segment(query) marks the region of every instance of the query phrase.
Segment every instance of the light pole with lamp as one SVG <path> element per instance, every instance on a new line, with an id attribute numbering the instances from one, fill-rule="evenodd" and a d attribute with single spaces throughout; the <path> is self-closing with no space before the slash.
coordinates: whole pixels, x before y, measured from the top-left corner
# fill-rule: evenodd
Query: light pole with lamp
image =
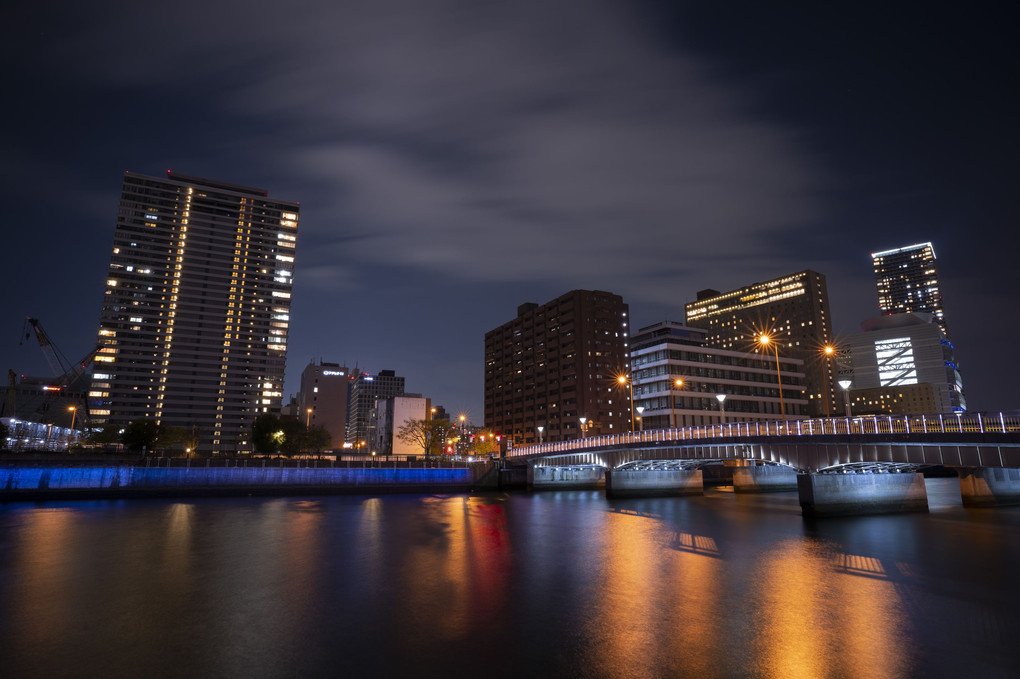
<path id="1" fill-rule="evenodd" d="M 68 411 L 72 412 L 72 420 L 68 437 L 68 448 L 70 448 L 72 438 L 74 435 L 74 429 L 76 414 L 76 408 L 77 407 L 73 406 L 68 407 Z"/>
<path id="2" fill-rule="evenodd" d="M 543 434 L 545 427 L 540 425 L 536 427 L 539 437 L 539 444 L 540 446 L 543 442 Z"/>
<path id="3" fill-rule="evenodd" d="M 723 425 L 725 418 L 725 412 L 724 403 L 726 399 L 727 395 L 721 393 L 716 395 L 716 399 L 718 400 L 720 413 L 720 424 Z"/>
<path id="4" fill-rule="evenodd" d="M 843 392 L 846 412 L 846 416 L 849 420 L 852 417 L 851 404 L 848 393 L 849 393 L 849 389 L 852 384 L 852 380 L 846 379 L 837 381 Z"/>
<path id="5" fill-rule="evenodd" d="M 683 379 L 677 378 L 674 382 L 675 389 L 670 389 L 671 395 L 672 425 L 673 429 L 677 428 L 675 398 L 675 390 L 682 389 L 684 383 Z"/>
<path id="6" fill-rule="evenodd" d="M 585 438 L 586 434 L 586 429 L 587 417 L 579 417 L 580 427 L 580 438 Z"/>
<path id="7" fill-rule="evenodd" d="M 642 415 L 645 408 L 644 406 L 639 406 L 636 408 L 637 414 L 637 419 L 640 424 L 640 431 L 643 431 L 643 422 Z"/>
<path id="8" fill-rule="evenodd" d="M 626 384 L 629 388 L 629 398 L 630 410 L 631 428 L 633 434 L 635 427 L 633 401 L 633 386 L 632 381 L 629 376 L 622 375 L 617 378 L 618 383 L 622 386 Z"/>
<path id="9" fill-rule="evenodd" d="M 306 429 L 310 427 L 310 418 L 313 411 L 313 409 L 312 408 L 308 408 L 306 412 Z"/>
<path id="10" fill-rule="evenodd" d="M 826 392 L 824 396 L 826 403 L 826 409 L 827 417 L 831 417 L 830 398 L 831 394 L 831 390 L 829 386 L 831 383 L 831 358 L 836 352 L 836 347 L 830 344 L 825 344 L 822 349 L 822 353 L 826 357 L 827 373 L 827 378 L 825 381 L 825 386 Z"/>
<path id="11" fill-rule="evenodd" d="M 778 349 L 778 343 L 772 337 L 765 333 L 761 333 L 758 337 L 758 341 L 761 347 L 765 349 L 771 344 L 773 346 L 775 353 L 777 373 L 777 385 L 779 390 L 779 394 L 781 410 L 781 418 L 785 423 L 785 407 L 783 397 Z"/>

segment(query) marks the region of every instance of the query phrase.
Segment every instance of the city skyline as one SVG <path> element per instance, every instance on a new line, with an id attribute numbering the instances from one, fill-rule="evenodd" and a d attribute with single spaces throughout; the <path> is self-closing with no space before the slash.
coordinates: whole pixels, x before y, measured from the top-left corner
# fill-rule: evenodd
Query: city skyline
<path id="1" fill-rule="evenodd" d="M 1017 93 L 1008 84 L 1018 65 L 1002 15 L 930 6 L 921 18 L 906 9 L 842 12 L 829 8 L 710 7 L 694 3 L 672 8 L 555 2 L 540 8 L 477 3 L 469 14 L 454 2 L 386 3 L 371 7 L 244 10 L 191 13 L 188 2 L 176 7 L 72 8 L 56 17 L 31 4 L 15 9 L 1 50 L 11 65 L 12 130 L 2 162 L 9 255 L 4 267 L 0 354 L 19 375 L 49 372 L 37 346 L 17 344 L 25 316 L 38 317 L 69 360 L 91 349 L 102 299 L 110 222 L 124 169 L 157 176 L 167 169 L 253 186 L 301 203 L 302 239 L 298 249 L 284 399 L 298 392 L 300 371 L 314 358 L 375 371 L 390 368 L 407 377 L 407 389 L 482 421 L 482 337 L 527 300 L 549 300 L 571 289 L 602 289 L 624 297 L 636 327 L 683 318 L 682 308 L 703 288 L 727 290 L 809 268 L 827 276 L 835 339 L 878 313 L 870 253 L 930 240 L 938 253 L 941 288 L 972 410 L 1019 409 L 1020 396 L 1004 381 L 999 349 L 1020 330 L 1013 314 L 1018 280 L 1007 248 L 988 248 L 1015 223 Z"/>

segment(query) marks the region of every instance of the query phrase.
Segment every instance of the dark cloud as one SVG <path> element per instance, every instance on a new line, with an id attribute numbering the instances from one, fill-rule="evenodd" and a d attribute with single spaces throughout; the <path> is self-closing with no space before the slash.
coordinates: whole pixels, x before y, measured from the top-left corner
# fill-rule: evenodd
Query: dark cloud
<path id="1" fill-rule="evenodd" d="M 984 182 L 970 194 L 984 198 L 972 212 L 945 194 L 956 176 L 916 150 L 942 137 L 954 156 L 984 153 L 966 116 L 958 129 L 929 109 L 932 81 L 911 75 L 942 55 L 917 56 L 915 41 L 937 50 L 930 38 L 905 35 L 903 52 L 891 46 L 902 16 L 887 15 L 885 28 L 866 39 L 858 11 L 848 19 L 818 8 L 799 15 L 745 4 L 726 11 L 698 2 L 669 5 L 563 0 L 532 2 L 378 0 L 362 2 L 100 4 L 55 11 L 30 3 L 14 9 L 5 51 L 20 66 L 13 87 L 26 103 L 16 114 L 25 134 L 12 142 L 0 175 L 37 196 L 43 177 L 68 191 L 43 227 L 59 234 L 77 227 L 92 237 L 62 269 L 96 280 L 69 299 L 43 284 L 31 301 L 68 320 L 65 332 L 86 348 L 98 313 L 99 291 L 121 169 L 158 173 L 165 167 L 269 188 L 273 196 L 302 201 L 302 221 L 288 387 L 310 357 L 358 361 L 369 369 L 392 368 L 409 376 L 409 387 L 480 415 L 482 335 L 527 300 L 543 302 L 575 287 L 610 289 L 630 301 L 636 325 L 682 315 L 682 305 L 703 287 L 724 289 L 810 267 L 828 275 L 837 328 L 849 332 L 875 308 L 869 251 L 935 239 L 948 287 L 958 279 L 959 316 L 985 274 L 965 270 L 982 256 L 954 230 L 969 216 L 991 219 L 1006 190 Z M 976 398 L 978 405 L 1017 407 L 1020 403 Z M 39 259 L 40 242 L 23 243 Z"/>

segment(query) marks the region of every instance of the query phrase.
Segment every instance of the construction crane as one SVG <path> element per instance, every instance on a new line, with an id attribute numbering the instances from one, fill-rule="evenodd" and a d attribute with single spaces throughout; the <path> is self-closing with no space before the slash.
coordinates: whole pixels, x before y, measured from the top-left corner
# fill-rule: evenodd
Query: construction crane
<path id="1" fill-rule="evenodd" d="M 87 428 L 90 421 L 87 396 L 88 381 L 88 370 L 98 350 L 98 346 L 91 349 L 85 357 L 73 364 L 69 363 L 44 330 L 39 320 L 35 318 L 27 318 L 22 333 L 26 340 L 34 334 L 54 376 L 52 380 L 46 380 L 46 384 L 42 385 L 43 397 L 27 409 L 32 411 L 23 415 L 27 419 L 35 419 L 31 416 L 46 413 L 50 408 L 54 399 L 64 399 L 74 410 L 82 428 Z"/>

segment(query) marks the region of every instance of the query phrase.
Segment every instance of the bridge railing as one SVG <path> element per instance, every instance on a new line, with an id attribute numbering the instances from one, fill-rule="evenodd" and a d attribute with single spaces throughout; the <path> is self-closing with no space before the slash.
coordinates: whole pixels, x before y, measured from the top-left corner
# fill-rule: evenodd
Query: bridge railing
<path id="1" fill-rule="evenodd" d="M 854 417 L 744 422 L 731 422 L 720 424 L 630 432 L 618 434 L 591 436 L 573 440 L 514 447 L 507 452 L 508 456 L 524 456 L 576 451 L 611 446 L 621 446 L 644 443 L 677 443 L 745 436 L 812 436 L 864 434 L 908 434 L 997 433 L 1020 432 L 1020 413 L 1001 413 L 992 413 L 917 415 L 870 415 Z"/>

